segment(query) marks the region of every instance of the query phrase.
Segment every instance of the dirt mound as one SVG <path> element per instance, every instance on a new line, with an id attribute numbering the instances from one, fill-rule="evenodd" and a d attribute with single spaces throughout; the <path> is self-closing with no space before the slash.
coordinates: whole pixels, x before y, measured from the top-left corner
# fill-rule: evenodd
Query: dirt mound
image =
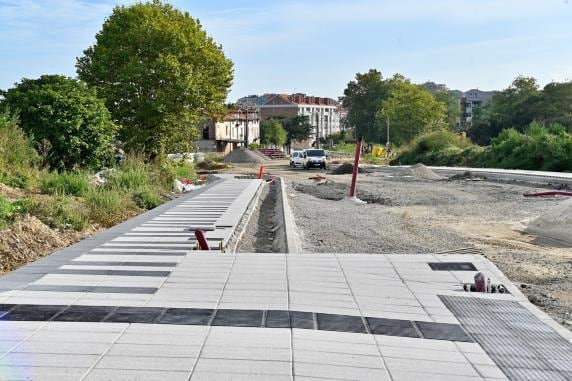
<path id="1" fill-rule="evenodd" d="M 453 175 L 447 179 L 451 181 L 459 180 L 480 181 L 485 179 L 485 177 L 479 176 L 470 171 L 466 171 L 465 173 Z"/>
<path id="2" fill-rule="evenodd" d="M 352 174 L 353 172 L 353 164 L 349 163 L 344 163 L 334 170 L 333 169 L 332 174 L 339 174 L 337 175 L 344 174 Z M 366 173 L 370 172 L 365 169 L 358 166 L 358 173 Z"/>
<path id="3" fill-rule="evenodd" d="M 258 150 L 251 150 L 251 152 L 255 154 L 264 160 L 267 161 L 271 160 L 271 158 L 265 155 L 261 152 Z"/>
<path id="4" fill-rule="evenodd" d="M 239 148 L 234 150 L 230 153 L 224 157 L 223 162 L 228 163 L 264 163 L 267 161 L 252 151 L 248 149 L 244 148 Z"/>
<path id="5" fill-rule="evenodd" d="M 56 250 L 69 245 L 93 233 L 93 231 L 89 231 L 81 233 L 73 231 L 67 232 L 60 232 L 51 229 L 34 216 L 24 216 L 16 220 L 9 230 L 0 231 L 0 274 L 13 270 L 27 263 L 32 262 L 41 257 L 51 253 Z"/>
<path id="6" fill-rule="evenodd" d="M 563 241 L 572 245 L 572 198 L 571 198 L 551 208 L 545 213 L 531 222 L 526 229 L 527 232 L 540 236 L 544 236 Z"/>
<path id="7" fill-rule="evenodd" d="M 25 197 L 26 195 L 25 191 L 0 183 L 0 194 L 9 199 L 17 199 Z"/>
<path id="8" fill-rule="evenodd" d="M 423 180 L 441 180 L 445 179 L 444 177 L 437 174 L 423 164 L 417 164 L 415 165 L 414 165 L 409 168 L 411 173 L 415 178 Z"/>

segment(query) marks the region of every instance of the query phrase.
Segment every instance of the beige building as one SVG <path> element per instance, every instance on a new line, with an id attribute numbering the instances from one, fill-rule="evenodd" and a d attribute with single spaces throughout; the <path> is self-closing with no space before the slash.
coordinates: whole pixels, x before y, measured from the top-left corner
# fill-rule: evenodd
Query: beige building
<path id="1" fill-rule="evenodd" d="M 206 120 L 201 123 L 202 133 L 202 140 L 195 143 L 202 152 L 220 152 L 226 154 L 238 147 L 244 146 L 245 138 L 246 126 L 248 126 L 248 144 L 260 143 L 260 120 L 258 112 L 248 112 L 248 115 L 245 111 L 237 110 L 232 110 L 219 121 Z"/>

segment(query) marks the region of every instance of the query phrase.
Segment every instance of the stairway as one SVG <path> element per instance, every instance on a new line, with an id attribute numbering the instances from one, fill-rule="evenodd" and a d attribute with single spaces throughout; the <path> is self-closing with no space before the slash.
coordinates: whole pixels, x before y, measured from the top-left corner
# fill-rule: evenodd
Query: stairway
<path id="1" fill-rule="evenodd" d="M 257 150 L 266 156 L 272 159 L 284 159 L 285 155 L 283 151 L 279 149 L 273 148 L 261 148 Z"/>

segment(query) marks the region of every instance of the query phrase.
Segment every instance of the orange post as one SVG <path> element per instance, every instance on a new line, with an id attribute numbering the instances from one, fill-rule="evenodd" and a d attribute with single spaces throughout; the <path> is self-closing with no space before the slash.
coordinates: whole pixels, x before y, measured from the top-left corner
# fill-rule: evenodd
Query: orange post
<path id="1" fill-rule="evenodd" d="M 257 178 L 262 179 L 263 177 L 263 170 L 264 168 L 261 164 L 259 171 L 259 177 Z"/>
<path id="2" fill-rule="evenodd" d="M 356 196 L 357 180 L 359 161 L 361 153 L 363 138 L 360 136 L 357 141 L 354 160 L 352 176 L 352 180 L 350 190 L 349 197 L 351 198 L 355 198 Z"/>

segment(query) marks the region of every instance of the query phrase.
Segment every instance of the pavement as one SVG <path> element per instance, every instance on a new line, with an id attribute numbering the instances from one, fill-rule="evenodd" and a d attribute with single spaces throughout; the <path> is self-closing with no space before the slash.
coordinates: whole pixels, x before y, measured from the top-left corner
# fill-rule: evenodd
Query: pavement
<path id="1" fill-rule="evenodd" d="M 447 380 L 572 380 L 572 335 L 529 302 L 491 262 L 481 256 L 468 254 L 438 254 L 416 255 L 230 253 L 222 251 L 262 183 L 258 180 L 235 179 L 224 175 L 213 184 L 0 278 L 0 380 Z M 476 271 L 482 271 L 495 284 L 505 284 L 508 294 L 487 294 L 463 291 L 462 283 L 471 282 Z M 193 228 L 204 227 L 213 251 L 195 251 Z"/>

